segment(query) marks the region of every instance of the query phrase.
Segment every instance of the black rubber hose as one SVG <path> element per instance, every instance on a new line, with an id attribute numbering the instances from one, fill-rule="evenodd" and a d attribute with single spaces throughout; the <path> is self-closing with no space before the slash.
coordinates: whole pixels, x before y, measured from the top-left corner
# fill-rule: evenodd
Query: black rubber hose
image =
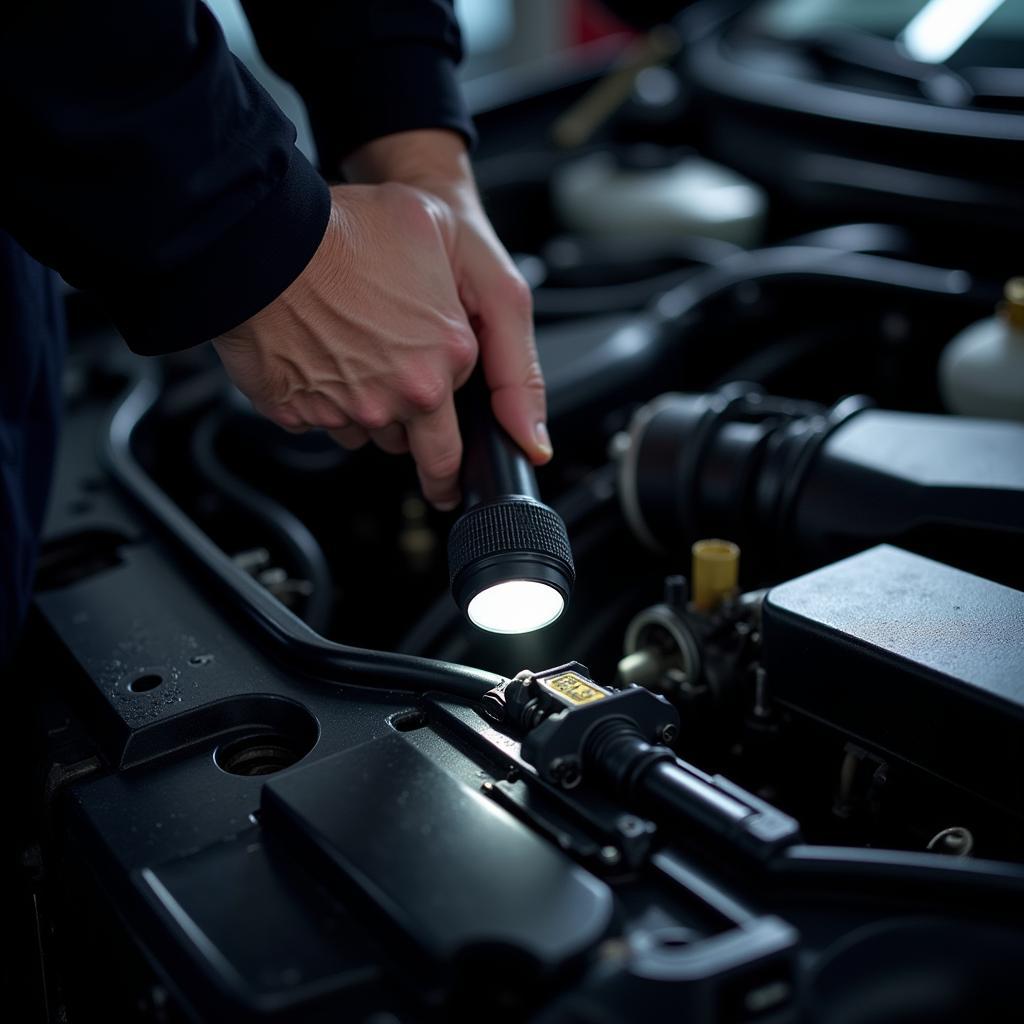
<path id="1" fill-rule="evenodd" d="M 225 419 L 224 413 L 218 410 L 205 416 L 193 433 L 191 449 L 195 468 L 208 484 L 239 511 L 257 519 L 273 533 L 299 577 L 309 582 L 312 591 L 305 603 L 302 619 L 319 634 L 329 628 L 332 616 L 334 585 L 331 570 L 320 544 L 305 524 L 288 509 L 230 471 L 217 454 L 216 441 Z"/>
<path id="2" fill-rule="evenodd" d="M 740 253 L 690 277 L 685 283 L 663 294 L 623 326 L 603 336 L 570 363 L 558 367 L 557 391 L 581 403 L 594 393 L 594 383 L 612 367 L 631 383 L 654 373 L 666 360 L 701 342 L 701 333 L 693 330 L 708 304 L 729 295 L 735 287 L 749 282 L 799 290 L 801 300 L 812 286 L 828 285 L 853 295 L 890 292 L 927 301 L 968 302 L 980 312 L 991 309 L 998 299 L 999 289 L 986 283 L 978 285 L 966 271 L 931 267 L 891 258 L 848 251 L 787 245 Z"/>
<path id="3" fill-rule="evenodd" d="M 441 691 L 474 701 L 503 681 L 501 676 L 475 668 L 422 658 L 349 646 L 329 641 L 288 610 L 254 579 L 242 571 L 171 499 L 136 460 L 132 440 L 139 425 L 159 399 L 157 380 L 147 376 L 135 384 L 113 410 L 104 437 L 104 460 L 115 480 L 153 516 L 195 561 L 222 597 L 254 626 L 268 654 L 282 664 L 306 676 L 334 684 L 369 685 L 402 691 Z"/>
<path id="4" fill-rule="evenodd" d="M 738 285 L 748 282 L 777 282 L 796 286 L 821 282 L 858 290 L 894 291 L 938 298 L 973 298 L 982 307 L 990 296 L 979 294 L 970 275 L 962 270 L 933 267 L 888 257 L 857 252 L 800 245 L 783 245 L 744 253 L 727 258 L 714 267 L 692 277 L 684 284 L 664 294 L 652 305 L 650 312 L 663 327 L 680 327 L 704 303 Z"/>
<path id="5" fill-rule="evenodd" d="M 635 311 L 643 308 L 653 299 L 684 282 L 702 270 L 699 266 L 667 271 L 638 281 L 616 283 L 600 286 L 565 287 L 541 286 L 534 290 L 533 297 L 534 315 L 541 318 L 562 319 Z"/>

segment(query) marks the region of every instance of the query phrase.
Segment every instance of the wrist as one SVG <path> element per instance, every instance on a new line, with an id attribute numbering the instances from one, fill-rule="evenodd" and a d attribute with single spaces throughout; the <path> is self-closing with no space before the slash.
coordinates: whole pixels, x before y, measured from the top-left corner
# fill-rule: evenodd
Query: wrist
<path id="1" fill-rule="evenodd" d="M 454 206 L 479 202 L 467 149 L 463 138 L 455 132 L 444 129 L 421 129 L 387 135 L 365 144 L 348 155 L 342 162 L 342 169 L 348 181 L 353 183 L 376 184 L 390 181 L 411 185 L 428 191 Z"/>

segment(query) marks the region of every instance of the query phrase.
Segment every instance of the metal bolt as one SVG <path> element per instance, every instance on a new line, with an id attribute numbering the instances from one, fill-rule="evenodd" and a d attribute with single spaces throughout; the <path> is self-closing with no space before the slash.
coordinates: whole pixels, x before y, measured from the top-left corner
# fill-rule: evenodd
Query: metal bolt
<path id="1" fill-rule="evenodd" d="M 678 735 L 678 729 L 676 725 L 672 723 L 667 723 L 660 728 L 659 736 L 662 743 L 667 744 L 674 742 Z"/>
<path id="2" fill-rule="evenodd" d="M 617 865 L 621 859 L 621 853 L 614 845 L 606 845 L 601 848 L 599 856 L 602 862 L 609 866 Z"/>
<path id="3" fill-rule="evenodd" d="M 648 829 L 649 823 L 644 820 L 633 815 L 621 815 L 616 822 L 616 828 L 623 837 L 627 839 L 632 839 L 643 835 Z"/>
<path id="4" fill-rule="evenodd" d="M 668 575 L 664 581 L 664 603 L 676 610 L 685 610 L 689 595 L 689 586 L 687 578 L 682 575 Z"/>
<path id="5" fill-rule="evenodd" d="M 552 780 L 564 789 L 571 789 L 578 785 L 582 777 L 581 767 L 578 759 L 574 757 L 559 757 L 552 760 L 549 766 L 549 773 Z"/>

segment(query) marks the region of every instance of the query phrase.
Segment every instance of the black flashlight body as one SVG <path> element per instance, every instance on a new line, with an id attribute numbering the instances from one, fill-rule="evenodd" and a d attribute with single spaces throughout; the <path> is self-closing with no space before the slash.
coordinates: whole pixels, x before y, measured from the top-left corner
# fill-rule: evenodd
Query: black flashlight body
<path id="1" fill-rule="evenodd" d="M 520 497 L 540 501 L 539 490 L 534 470 L 526 455 L 497 422 L 492 411 L 490 393 L 481 373 L 478 369 L 455 397 L 464 447 L 460 478 L 464 505 L 467 509 L 512 497 Z"/>
<path id="2" fill-rule="evenodd" d="M 457 407 L 464 448 L 460 479 L 465 509 L 449 533 L 448 550 L 450 580 L 453 597 L 464 613 L 475 595 L 496 584 L 513 580 L 535 580 L 556 588 L 567 605 L 576 575 L 565 524 L 557 513 L 541 501 L 534 470 L 528 458 L 496 420 L 492 411 L 490 391 L 479 368 L 457 395 Z"/>

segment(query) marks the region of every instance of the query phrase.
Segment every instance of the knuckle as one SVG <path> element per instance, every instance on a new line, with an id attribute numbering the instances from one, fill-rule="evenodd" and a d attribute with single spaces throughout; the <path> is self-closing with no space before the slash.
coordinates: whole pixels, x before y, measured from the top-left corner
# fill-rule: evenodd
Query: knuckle
<path id="1" fill-rule="evenodd" d="M 349 422 L 348 418 L 338 410 L 329 409 L 325 409 L 320 412 L 317 418 L 316 426 L 325 429 L 340 429 L 346 427 Z"/>
<path id="2" fill-rule="evenodd" d="M 527 343 L 525 376 L 522 383 L 525 389 L 543 394 L 545 390 L 545 382 L 535 342 L 531 336 Z"/>
<path id="3" fill-rule="evenodd" d="M 442 480 L 448 480 L 457 476 L 460 467 L 462 454 L 461 448 L 451 447 L 430 453 L 421 466 L 423 473 L 431 479 Z"/>
<path id="4" fill-rule="evenodd" d="M 441 377 L 431 374 L 423 374 L 408 382 L 404 390 L 404 397 L 415 409 L 421 412 L 433 412 L 440 408 L 447 397 L 449 390 L 448 386 Z"/>
<path id="5" fill-rule="evenodd" d="M 545 394 L 545 381 L 539 364 L 535 359 L 530 366 L 525 384 L 526 388 L 541 395 Z"/>
<path id="6" fill-rule="evenodd" d="M 266 417 L 281 427 L 295 429 L 304 425 L 304 420 L 296 411 L 286 406 L 271 406 L 261 410 Z"/>
<path id="7" fill-rule="evenodd" d="M 507 277 L 506 291 L 508 303 L 516 310 L 525 316 L 532 315 L 533 302 L 531 289 L 520 273 L 516 272 Z"/>
<path id="8" fill-rule="evenodd" d="M 355 419 L 362 427 L 368 430 L 380 430 L 385 428 L 393 421 L 393 417 L 383 405 L 365 403 L 358 409 Z"/>
<path id="9" fill-rule="evenodd" d="M 475 338 L 470 331 L 460 331 L 452 331 L 447 341 L 446 345 L 450 363 L 456 373 L 460 373 L 471 368 L 475 363 L 478 352 L 478 348 Z"/>

